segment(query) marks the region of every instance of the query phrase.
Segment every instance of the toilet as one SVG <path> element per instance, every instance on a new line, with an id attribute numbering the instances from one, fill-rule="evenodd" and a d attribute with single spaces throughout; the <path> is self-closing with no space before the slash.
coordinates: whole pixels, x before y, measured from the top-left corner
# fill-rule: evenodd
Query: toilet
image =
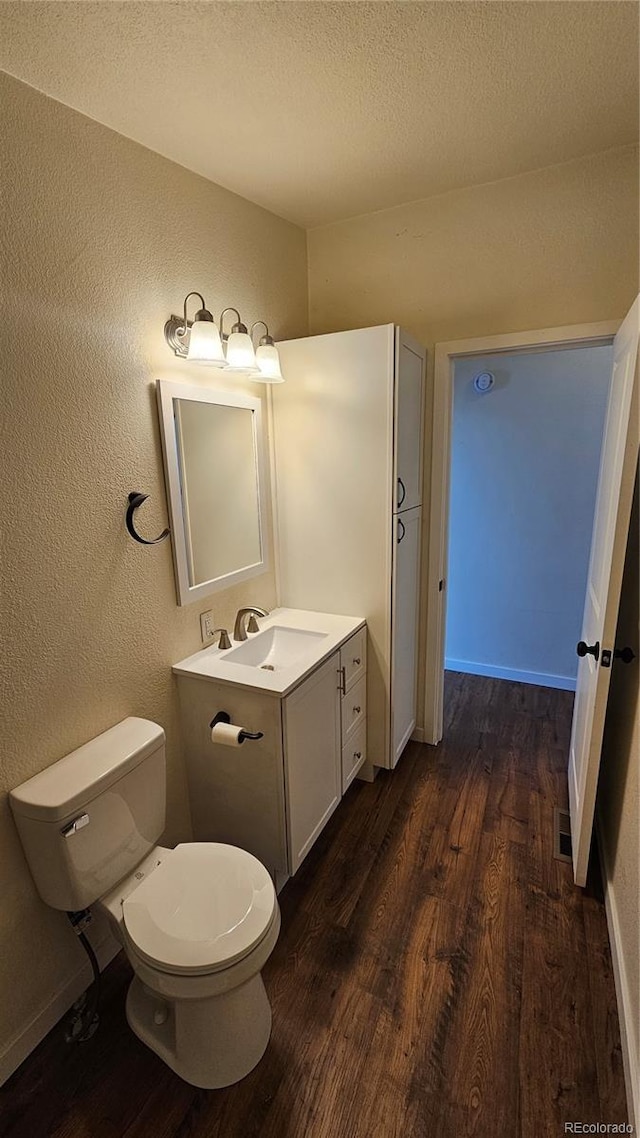
<path id="1" fill-rule="evenodd" d="M 105 913 L 135 972 L 126 1001 L 127 1019 L 135 1034 L 184 1080 L 201 1088 L 219 1088 L 239 1081 L 261 1060 L 271 1032 L 271 1011 L 260 972 L 275 946 L 280 928 L 280 914 L 273 882 L 265 867 L 247 851 L 221 843 L 184 843 L 171 850 L 156 844 L 165 827 L 165 736 L 161 726 L 131 716 L 11 791 L 10 803 L 34 880 L 42 899 L 54 908 L 74 912 L 90 907 Z"/>

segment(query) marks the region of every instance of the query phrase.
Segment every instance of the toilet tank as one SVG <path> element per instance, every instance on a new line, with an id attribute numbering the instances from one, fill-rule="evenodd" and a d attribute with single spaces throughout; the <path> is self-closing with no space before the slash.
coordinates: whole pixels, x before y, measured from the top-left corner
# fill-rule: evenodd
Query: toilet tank
<path id="1" fill-rule="evenodd" d="M 157 842 L 165 826 L 166 789 L 165 768 L 165 734 L 161 727 L 147 720 L 129 717 L 9 792 L 11 807 L 34 880 L 42 899 L 55 908 L 74 911 L 89 906 L 131 872 Z"/>

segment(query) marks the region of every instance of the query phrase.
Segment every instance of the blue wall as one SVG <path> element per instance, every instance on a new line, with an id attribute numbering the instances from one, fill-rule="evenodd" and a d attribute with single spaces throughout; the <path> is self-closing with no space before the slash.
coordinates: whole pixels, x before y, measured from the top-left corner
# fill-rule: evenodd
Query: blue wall
<path id="1" fill-rule="evenodd" d="M 506 355 L 459 360 L 455 366 L 446 657 L 447 668 L 570 688 L 575 685 L 576 663 L 575 646 L 580 637 L 601 444 L 612 360 L 611 346 L 540 353 Z M 486 369 L 495 375 L 495 387 L 484 395 L 473 389 L 473 376 Z"/>

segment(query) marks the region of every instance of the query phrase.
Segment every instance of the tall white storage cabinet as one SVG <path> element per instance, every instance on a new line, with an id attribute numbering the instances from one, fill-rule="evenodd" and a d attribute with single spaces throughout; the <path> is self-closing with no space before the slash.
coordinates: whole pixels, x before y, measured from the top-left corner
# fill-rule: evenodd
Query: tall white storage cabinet
<path id="1" fill-rule="evenodd" d="M 365 616 L 369 633 L 369 659 L 367 672 L 368 762 L 393 769 L 415 726 L 420 552 L 421 542 L 425 350 L 394 324 L 279 343 L 278 347 L 287 382 L 272 389 L 280 604 L 290 607 Z"/>

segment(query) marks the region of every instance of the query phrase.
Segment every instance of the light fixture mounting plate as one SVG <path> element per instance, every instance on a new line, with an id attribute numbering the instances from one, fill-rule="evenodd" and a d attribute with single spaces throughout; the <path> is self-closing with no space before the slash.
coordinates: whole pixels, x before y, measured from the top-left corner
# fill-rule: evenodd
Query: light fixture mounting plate
<path id="1" fill-rule="evenodd" d="M 183 358 L 187 358 L 188 348 L 188 339 L 184 333 L 181 336 L 178 332 L 184 328 L 184 318 L 171 315 L 165 324 L 164 329 L 165 340 L 176 356 Z M 187 321 L 187 329 L 191 328 L 193 321 Z"/>

